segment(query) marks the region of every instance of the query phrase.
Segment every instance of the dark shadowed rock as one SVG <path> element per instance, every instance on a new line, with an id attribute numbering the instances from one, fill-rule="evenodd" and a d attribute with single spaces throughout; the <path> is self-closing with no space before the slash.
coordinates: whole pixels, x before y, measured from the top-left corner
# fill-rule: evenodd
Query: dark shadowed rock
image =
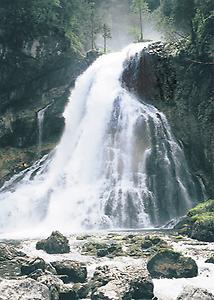
<path id="1" fill-rule="evenodd" d="M 56 270 L 58 275 L 67 275 L 68 281 L 69 282 L 81 282 L 81 283 L 85 282 L 85 281 L 87 277 L 87 270 L 85 264 L 78 262 L 69 260 L 65 260 L 63 261 L 59 261 L 53 262 L 51 263 Z"/>
<path id="2" fill-rule="evenodd" d="M 24 262 L 21 267 L 21 275 L 31 275 L 30 277 L 34 279 L 34 277 L 36 278 L 40 273 L 45 271 L 49 273 L 56 274 L 56 271 L 51 264 L 46 263 L 42 258 L 38 257 L 37 258 L 29 259 Z"/>
<path id="3" fill-rule="evenodd" d="M 188 286 L 184 288 L 184 289 L 181 293 L 177 298 L 177 300 L 214 300 L 214 295 L 208 292 L 207 290 L 199 288 Z"/>
<path id="4" fill-rule="evenodd" d="M 191 258 L 182 256 L 182 254 L 175 252 L 171 250 L 164 250 L 156 254 L 149 260 L 147 264 L 147 268 L 149 272 L 153 278 L 188 278 L 194 277 L 198 275 L 198 268 L 196 262 Z"/>
<path id="5" fill-rule="evenodd" d="M 210 263 L 214 264 L 214 255 L 212 256 L 205 261 L 205 263 Z"/>
<path id="6" fill-rule="evenodd" d="M 24 275 L 28 275 L 34 272 L 39 269 L 43 271 L 45 270 L 46 266 L 46 265 L 45 261 L 41 258 L 36 258 L 34 259 L 29 261 L 25 261 L 27 262 L 21 266 L 21 274 Z"/>
<path id="7" fill-rule="evenodd" d="M 57 254 L 68 253 L 70 252 L 70 248 L 68 239 L 59 232 L 57 231 L 56 231 L 52 233 L 50 237 L 47 238 L 37 242 L 36 247 L 37 250 L 43 250 L 50 254 Z"/>

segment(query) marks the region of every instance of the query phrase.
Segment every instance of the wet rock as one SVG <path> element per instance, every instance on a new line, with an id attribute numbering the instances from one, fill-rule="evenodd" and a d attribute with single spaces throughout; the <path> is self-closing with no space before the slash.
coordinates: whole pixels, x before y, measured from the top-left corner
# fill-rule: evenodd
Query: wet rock
<path id="1" fill-rule="evenodd" d="M 207 291 L 207 290 L 199 288 L 188 286 L 184 288 L 184 289 L 181 293 L 177 298 L 177 300 L 210 300 L 214 300 L 214 295 Z"/>
<path id="2" fill-rule="evenodd" d="M 63 281 L 60 279 L 55 275 L 50 274 L 48 275 L 44 275 L 44 274 L 38 278 L 38 282 L 39 282 L 47 286 L 49 289 L 51 297 L 51 300 L 59 300 L 59 297 L 61 289 L 63 289 Z"/>
<path id="3" fill-rule="evenodd" d="M 80 284 L 81 283 L 77 283 L 73 285 L 73 289 L 76 293 L 80 299 L 87 298 L 88 295 L 90 291 L 90 287 L 89 287 L 88 283 Z"/>
<path id="4" fill-rule="evenodd" d="M 146 249 L 150 248 L 154 246 L 161 245 L 166 245 L 166 242 L 159 238 L 160 237 L 154 236 L 146 236 L 142 242 L 141 247 L 142 249 Z"/>
<path id="5" fill-rule="evenodd" d="M 205 261 L 205 263 L 210 263 L 214 264 L 214 255 L 212 256 Z"/>
<path id="6" fill-rule="evenodd" d="M 125 238 L 127 248 L 126 251 L 126 255 L 130 256 L 139 257 L 146 257 L 159 251 L 164 248 L 169 247 L 166 242 L 162 239 L 156 236 L 148 235 L 149 236 L 137 235 L 130 235 Z"/>
<path id="7" fill-rule="evenodd" d="M 60 275 L 67 275 L 68 277 L 68 282 L 75 282 L 73 283 L 81 282 L 81 283 L 85 282 L 85 281 L 87 277 L 87 270 L 85 264 L 75 261 L 67 260 L 63 260 L 65 261 L 59 261 L 53 262 L 51 263 L 56 270 L 57 274 Z"/>
<path id="8" fill-rule="evenodd" d="M 196 262 L 191 258 L 182 256 L 182 254 L 175 252 L 171 250 L 164 250 L 156 254 L 149 260 L 147 264 L 147 268 L 149 272 L 153 278 L 189 278 L 194 277 L 198 275 L 198 268 Z"/>
<path id="9" fill-rule="evenodd" d="M 50 254 L 57 254 L 68 253 L 70 252 L 70 248 L 68 239 L 59 232 L 57 231 L 53 232 L 52 232 L 51 236 L 47 238 L 37 242 L 36 247 L 37 250 L 43 250 Z"/>
<path id="10" fill-rule="evenodd" d="M 26 254 L 18 250 L 13 246 L 8 244 L 2 243 L 0 243 L 0 261 L 11 260 L 15 258 L 22 257 L 27 257 Z"/>
<path id="11" fill-rule="evenodd" d="M 24 264 L 21 267 L 21 274 L 24 275 L 28 275 L 34 272 L 39 269 L 43 271 L 45 270 L 46 266 L 46 265 L 45 261 L 41 258 L 35 258 L 35 259 L 28 261 Z"/>
<path id="12" fill-rule="evenodd" d="M 14 246 L 3 243 L 0 243 L 0 277 L 7 279 L 12 279 L 19 275 L 21 271 L 21 265 L 27 260 L 27 256 L 23 253 L 14 247 Z"/>
<path id="13" fill-rule="evenodd" d="M 59 296 L 59 300 L 78 300 L 79 298 L 77 293 L 73 288 L 68 285 L 65 285 L 61 288 Z"/>
<path id="14" fill-rule="evenodd" d="M 178 229 L 180 233 L 185 234 L 194 239 L 196 239 L 200 241 L 210 242 L 214 242 L 214 200 L 211 199 L 200 203 L 188 212 L 186 217 L 183 218 L 175 227 L 175 229 Z"/>
<path id="15" fill-rule="evenodd" d="M 29 279 L 11 280 L 4 280 L 0 282 L 0 300 L 9 300 L 7 299 L 16 300 L 26 299 L 29 300 L 51 300 L 48 287 L 32 279 L 27 278 Z"/>
<path id="16" fill-rule="evenodd" d="M 108 300 L 124 299 L 128 300 L 135 299 L 152 299 L 154 295 L 153 294 L 153 284 L 151 279 L 146 270 L 142 268 L 135 268 L 135 269 L 127 267 L 122 269 L 119 269 L 115 267 L 104 266 L 97 268 L 92 278 L 90 283 L 92 291 L 91 300 L 99 300 L 103 299 Z"/>

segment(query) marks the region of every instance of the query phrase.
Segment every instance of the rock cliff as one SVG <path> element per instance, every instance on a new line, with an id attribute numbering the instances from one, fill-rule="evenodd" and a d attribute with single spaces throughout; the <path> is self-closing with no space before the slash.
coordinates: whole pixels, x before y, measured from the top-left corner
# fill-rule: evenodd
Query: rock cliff
<path id="1" fill-rule="evenodd" d="M 212 64 L 208 64 L 190 59 L 187 52 L 178 44 L 165 44 L 160 42 L 151 44 L 149 47 L 144 49 L 139 56 L 134 57 L 127 62 L 122 77 L 124 86 L 139 96 L 139 101 L 144 101 L 155 106 L 165 114 L 172 128 L 173 133 L 184 149 L 191 171 L 204 183 L 207 193 L 210 197 L 214 195 L 214 187 L 213 185 L 214 171 L 214 101 L 212 91 L 213 81 Z"/>

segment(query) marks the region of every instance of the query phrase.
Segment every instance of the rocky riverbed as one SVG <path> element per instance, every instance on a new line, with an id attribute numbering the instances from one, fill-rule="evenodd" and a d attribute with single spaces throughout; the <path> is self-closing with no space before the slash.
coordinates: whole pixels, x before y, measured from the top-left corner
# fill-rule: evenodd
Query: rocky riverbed
<path id="1" fill-rule="evenodd" d="M 109 300 L 124 299 L 156 299 L 160 300 L 203 299 L 214 299 L 214 288 L 213 284 L 214 272 L 214 264 L 205 261 L 213 256 L 214 248 L 214 243 L 202 242 L 181 236 L 177 232 L 167 230 L 153 231 L 129 232 L 101 232 L 71 235 L 59 242 L 60 249 L 63 249 L 63 243 L 67 244 L 65 253 L 49 254 L 43 250 L 38 250 L 38 240 L 0 241 L 0 299 L 28 300 L 43 299 L 51 300 L 78 299 L 105 299 Z M 53 239 L 48 239 L 49 243 L 53 243 Z"/>

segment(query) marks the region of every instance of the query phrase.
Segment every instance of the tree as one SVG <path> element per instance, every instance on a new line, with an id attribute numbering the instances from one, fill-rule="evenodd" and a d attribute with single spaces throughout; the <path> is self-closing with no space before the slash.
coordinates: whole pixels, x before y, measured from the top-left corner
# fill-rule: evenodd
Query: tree
<path id="1" fill-rule="evenodd" d="M 146 18 L 148 16 L 149 12 L 148 4 L 147 1 L 143 0 L 133 0 L 132 3 L 132 8 L 134 12 L 138 14 L 139 18 L 140 35 L 139 40 L 139 41 L 143 41 L 143 18 Z"/>
<path id="2" fill-rule="evenodd" d="M 104 53 L 106 53 L 107 49 L 107 39 L 111 39 L 112 38 L 111 34 L 111 30 L 109 26 L 107 24 L 103 24 L 102 37 L 103 35 L 104 41 Z"/>

